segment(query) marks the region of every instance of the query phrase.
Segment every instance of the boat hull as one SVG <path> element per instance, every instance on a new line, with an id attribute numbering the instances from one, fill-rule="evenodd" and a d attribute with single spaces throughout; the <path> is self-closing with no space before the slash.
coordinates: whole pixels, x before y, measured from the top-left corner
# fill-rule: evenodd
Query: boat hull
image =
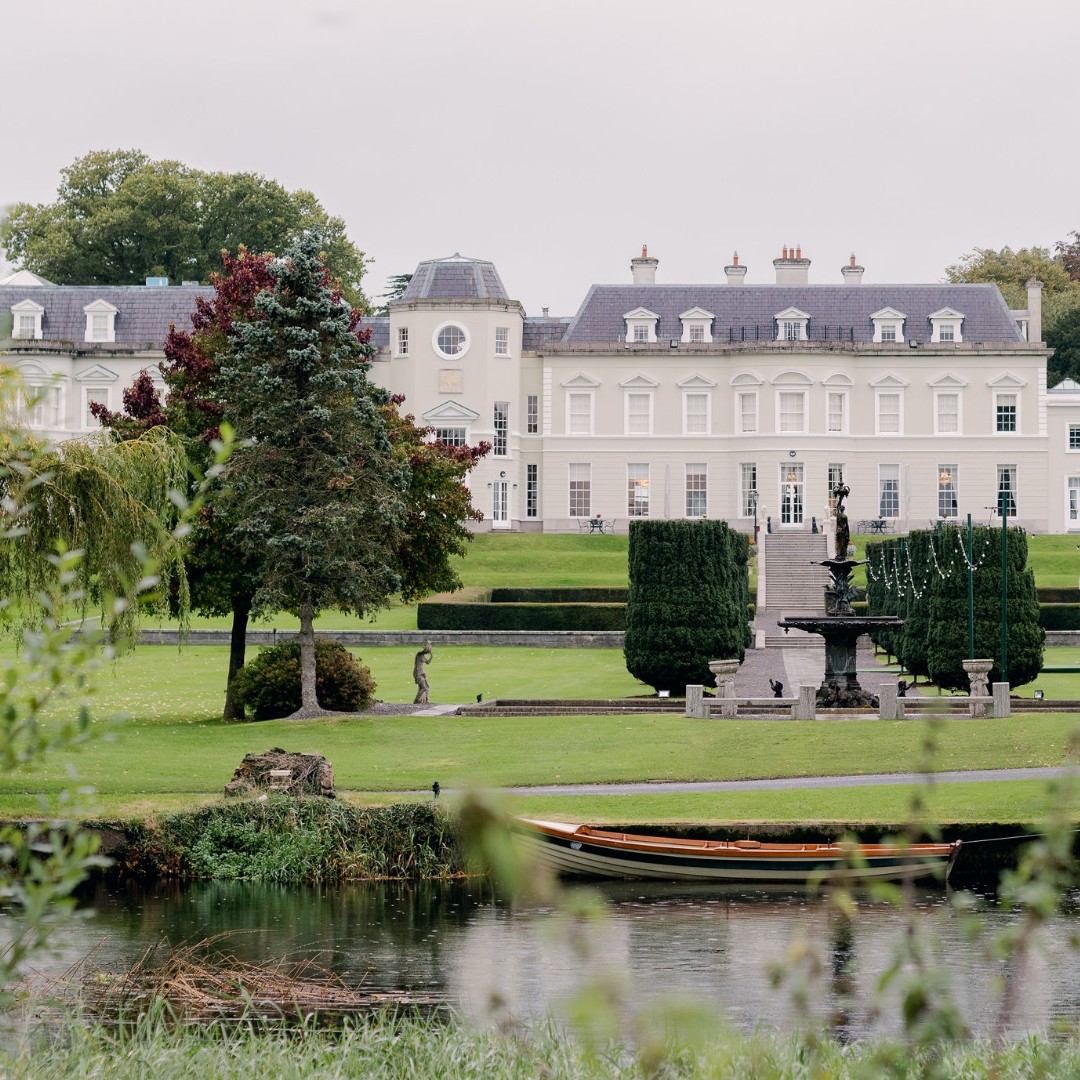
<path id="1" fill-rule="evenodd" d="M 526 849 L 543 864 L 562 876 L 679 881 L 739 881 L 781 883 L 805 883 L 843 869 L 845 875 L 857 880 L 899 880 L 948 875 L 959 849 L 959 842 L 948 844 L 915 844 L 902 849 L 885 845 L 775 844 L 741 841 L 727 842 L 653 837 L 612 832 L 577 825 L 519 819 L 515 827 Z"/>

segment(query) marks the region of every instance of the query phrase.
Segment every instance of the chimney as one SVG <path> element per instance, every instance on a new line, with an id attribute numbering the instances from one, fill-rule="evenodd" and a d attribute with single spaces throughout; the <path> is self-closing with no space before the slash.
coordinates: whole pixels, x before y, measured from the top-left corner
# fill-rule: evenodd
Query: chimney
<path id="1" fill-rule="evenodd" d="M 811 260 L 802 258 L 801 245 L 790 248 L 785 244 L 781 258 L 772 260 L 776 273 L 776 285 L 803 285 L 808 284 L 808 271 Z"/>
<path id="2" fill-rule="evenodd" d="M 725 267 L 725 274 L 729 285 L 738 285 L 742 284 L 747 273 L 747 267 L 739 265 L 739 257 L 737 251 L 733 254 L 732 264 Z"/>
<path id="3" fill-rule="evenodd" d="M 1028 331 L 1027 337 L 1030 344 L 1042 344 L 1042 295 L 1043 284 L 1033 276 L 1027 283 Z"/>
<path id="4" fill-rule="evenodd" d="M 865 268 L 857 264 L 855 254 L 852 253 L 849 260 L 849 264 L 841 268 L 843 279 L 846 284 L 856 285 L 861 284 L 862 279 Z"/>
<path id="5" fill-rule="evenodd" d="M 549 317 L 549 307 L 545 306 L 542 309 L 542 317 L 546 319 Z"/>
<path id="6" fill-rule="evenodd" d="M 641 256 L 632 259 L 631 264 L 633 283 L 637 285 L 655 285 L 655 276 L 658 259 L 648 256 L 647 246 L 643 244 Z"/>

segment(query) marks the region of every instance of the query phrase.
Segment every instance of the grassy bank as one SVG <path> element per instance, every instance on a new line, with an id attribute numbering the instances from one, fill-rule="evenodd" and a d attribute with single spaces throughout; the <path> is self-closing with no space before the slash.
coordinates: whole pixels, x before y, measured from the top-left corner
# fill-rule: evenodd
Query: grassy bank
<path id="1" fill-rule="evenodd" d="M 68 1025 L 50 1039 L 32 1033 L 8 1040 L 0 1050 L 1 1071 L 10 1078 L 110 1076 L 110 1080 L 142 1080 L 146 1077 L 234 1080 L 272 1075 L 283 1080 L 369 1076 L 387 1078 L 454 1077 L 460 1080 L 534 1080 L 537 1076 L 571 1080 L 630 1080 L 645 1076 L 706 1080 L 734 1077 L 776 1080 L 814 1076 L 842 1080 L 887 1076 L 897 1080 L 935 1075 L 982 1080 L 1024 1080 L 1035 1077 L 1074 1076 L 1080 1072 L 1080 1043 L 1030 1039 L 995 1047 L 986 1042 L 936 1043 L 924 1050 L 884 1040 L 846 1045 L 825 1037 L 804 1040 L 762 1032 L 750 1036 L 732 1033 L 720 1018 L 700 1008 L 673 1008 L 640 1018 L 627 1036 L 574 1038 L 552 1028 L 475 1031 L 454 1020 L 373 1017 L 332 1032 L 238 1028 L 227 1034 L 217 1026 L 171 1027 L 160 1020 L 144 1019 L 132 1030 Z M 609 1018 L 596 1007 L 597 1020 Z"/>

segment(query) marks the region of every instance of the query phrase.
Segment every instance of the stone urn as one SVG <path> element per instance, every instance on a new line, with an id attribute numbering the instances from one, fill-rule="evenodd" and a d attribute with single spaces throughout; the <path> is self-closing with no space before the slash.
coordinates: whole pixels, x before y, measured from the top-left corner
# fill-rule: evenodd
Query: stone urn
<path id="1" fill-rule="evenodd" d="M 971 697 L 986 698 L 986 703 L 972 703 L 971 716 L 984 718 L 990 715 L 990 693 L 988 681 L 990 672 L 993 666 L 993 660 L 987 659 L 970 659 L 962 661 L 962 665 L 969 678 Z"/>
<path id="2" fill-rule="evenodd" d="M 717 698 L 720 703 L 720 714 L 722 718 L 732 718 L 736 717 L 735 692 L 735 676 L 740 666 L 740 660 L 715 660 L 709 662 L 709 669 L 715 678 L 717 689 Z"/>

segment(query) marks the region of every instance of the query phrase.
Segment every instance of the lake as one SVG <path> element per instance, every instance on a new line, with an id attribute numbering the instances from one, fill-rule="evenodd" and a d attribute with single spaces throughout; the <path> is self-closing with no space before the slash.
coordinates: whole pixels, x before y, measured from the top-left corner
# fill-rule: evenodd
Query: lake
<path id="1" fill-rule="evenodd" d="M 434 994 L 478 1023 L 561 1015 L 570 996 L 591 984 L 614 987 L 625 1017 L 675 995 L 720 1010 L 732 1025 L 744 1031 L 763 1025 L 789 1031 L 801 1022 L 789 988 L 773 989 L 769 973 L 802 941 L 821 968 L 808 993 L 813 1019 L 844 1039 L 899 1031 L 896 997 L 876 1006 L 876 985 L 904 938 L 905 916 L 890 906 L 858 893 L 857 915 L 850 923 L 824 902 L 799 891 L 754 886 L 605 883 L 593 888 L 601 917 L 579 918 L 557 911 L 509 905 L 496 899 L 488 882 L 476 878 L 465 882 L 371 883 L 315 888 L 231 882 L 179 884 L 93 883 L 82 897 L 97 913 L 59 933 L 53 955 L 35 958 L 34 968 L 46 976 L 59 975 L 91 953 L 87 969 L 123 971 L 157 943 L 188 944 L 216 937 L 215 947 L 245 962 L 276 963 L 283 956 L 312 959 L 354 985 Z M 945 972 L 961 1014 L 976 1035 L 993 1032 L 1006 976 L 1018 991 L 1011 1033 L 1046 1032 L 1058 1021 L 1080 1024 L 1080 970 L 1070 943 L 1077 926 L 1072 905 L 1041 930 L 1039 944 L 1019 970 L 1008 972 L 990 955 L 988 938 L 1016 918 L 983 897 L 975 906 L 984 930 L 980 941 L 969 941 L 970 921 L 941 890 L 915 890 L 916 923 L 933 941 L 934 962 Z"/>

